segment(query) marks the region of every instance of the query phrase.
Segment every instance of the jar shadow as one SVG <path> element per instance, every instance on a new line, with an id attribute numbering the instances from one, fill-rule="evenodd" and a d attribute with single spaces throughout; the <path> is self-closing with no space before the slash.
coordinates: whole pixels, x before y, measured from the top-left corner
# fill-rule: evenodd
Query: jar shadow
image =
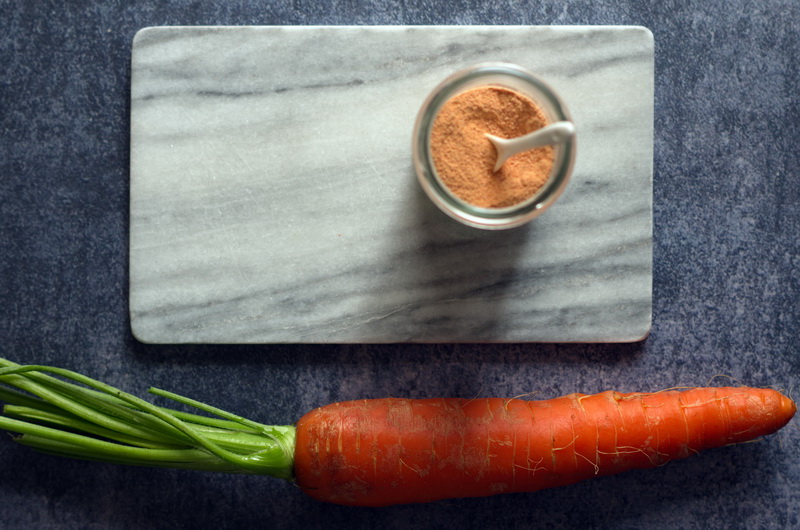
<path id="1" fill-rule="evenodd" d="M 389 240 L 385 253 L 388 269 L 383 276 L 388 282 L 383 288 L 382 308 L 374 307 L 366 310 L 383 320 L 379 327 L 391 326 L 391 335 L 403 337 L 403 342 L 489 342 L 509 340 L 505 316 L 509 314 L 521 272 L 517 268 L 518 261 L 535 238 L 535 223 L 507 230 L 491 231 L 468 227 L 450 218 L 433 204 L 417 183 L 415 173 L 410 169 L 407 179 L 408 185 L 402 190 L 407 194 L 406 207 L 393 226 L 396 231 Z"/>

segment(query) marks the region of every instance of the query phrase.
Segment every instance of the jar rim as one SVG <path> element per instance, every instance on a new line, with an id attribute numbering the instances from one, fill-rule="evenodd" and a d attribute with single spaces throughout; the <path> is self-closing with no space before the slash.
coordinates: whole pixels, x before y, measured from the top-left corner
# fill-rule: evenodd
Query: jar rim
<path id="1" fill-rule="evenodd" d="M 497 62 L 475 64 L 451 74 L 432 90 L 420 109 L 414 127 L 413 160 L 418 179 L 427 196 L 449 216 L 469 226 L 490 230 L 512 228 L 526 223 L 539 215 L 559 197 L 570 179 L 575 159 L 576 141 L 574 136 L 562 144 L 556 146 L 556 159 L 547 181 L 534 195 L 522 202 L 503 208 L 486 208 L 473 205 L 459 198 L 448 189 L 438 176 L 430 150 L 430 137 L 433 123 L 443 104 L 460 93 L 478 86 L 501 86 L 517 91 L 529 97 L 547 114 L 550 121 L 573 121 L 565 104 L 552 87 L 538 76 L 516 64 Z"/>

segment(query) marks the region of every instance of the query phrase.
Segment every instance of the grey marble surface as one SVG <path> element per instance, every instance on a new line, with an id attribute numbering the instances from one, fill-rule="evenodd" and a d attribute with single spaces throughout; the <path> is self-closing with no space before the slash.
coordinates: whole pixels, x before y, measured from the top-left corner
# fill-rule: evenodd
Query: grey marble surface
<path id="1" fill-rule="evenodd" d="M 131 92 L 130 307 L 134 335 L 144 342 L 306 342 L 629 341 L 642 339 L 650 329 L 652 288 L 653 43 L 651 32 L 641 27 L 203 27 L 151 28 L 139 32 L 133 44 Z M 534 71 L 552 85 L 568 104 L 578 131 L 578 155 L 572 181 L 559 202 L 528 226 L 501 232 L 488 232 L 462 226 L 440 213 L 420 191 L 411 163 L 411 133 L 417 112 L 428 93 L 454 71 L 485 61 L 513 62 Z"/>

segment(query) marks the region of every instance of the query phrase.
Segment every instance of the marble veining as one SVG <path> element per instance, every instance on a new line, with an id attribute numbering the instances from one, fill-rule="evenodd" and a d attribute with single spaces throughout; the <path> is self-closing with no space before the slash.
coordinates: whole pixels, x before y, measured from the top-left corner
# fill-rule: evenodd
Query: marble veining
<path id="1" fill-rule="evenodd" d="M 132 329 L 140 341 L 159 343 L 574 341 L 632 341 L 646 336 L 651 322 L 652 268 L 653 41 L 646 29 L 631 27 L 167 27 L 142 30 L 134 40 L 131 89 L 130 308 Z M 418 109 L 431 89 L 455 70 L 483 61 L 511 61 L 544 76 L 567 102 L 578 129 L 578 157 L 572 181 L 558 203 L 528 226 L 501 232 L 486 232 L 461 226 L 436 210 L 418 187 L 411 163 L 411 132 Z"/>

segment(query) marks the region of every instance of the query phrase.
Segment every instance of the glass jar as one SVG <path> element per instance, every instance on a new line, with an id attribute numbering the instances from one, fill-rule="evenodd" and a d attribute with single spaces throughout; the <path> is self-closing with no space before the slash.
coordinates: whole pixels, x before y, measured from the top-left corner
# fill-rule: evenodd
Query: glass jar
<path id="1" fill-rule="evenodd" d="M 502 87 L 521 93 L 529 98 L 541 108 L 549 123 L 560 121 L 572 121 L 566 106 L 552 88 L 535 75 L 519 66 L 505 63 L 484 63 L 459 71 L 446 79 L 434 89 L 422 106 L 415 124 L 413 139 L 413 161 L 419 182 L 427 195 L 439 208 L 451 217 L 469 226 L 489 230 L 505 229 L 519 226 L 535 218 L 550 206 L 561 194 L 569 181 L 574 165 L 576 149 L 575 134 L 564 143 L 554 145 L 554 162 L 548 178 L 543 186 L 531 197 L 512 206 L 501 208 L 486 208 L 473 205 L 461 199 L 449 191 L 437 174 L 430 147 L 430 139 L 434 121 L 440 109 L 447 101 L 465 91 L 479 87 Z"/>

